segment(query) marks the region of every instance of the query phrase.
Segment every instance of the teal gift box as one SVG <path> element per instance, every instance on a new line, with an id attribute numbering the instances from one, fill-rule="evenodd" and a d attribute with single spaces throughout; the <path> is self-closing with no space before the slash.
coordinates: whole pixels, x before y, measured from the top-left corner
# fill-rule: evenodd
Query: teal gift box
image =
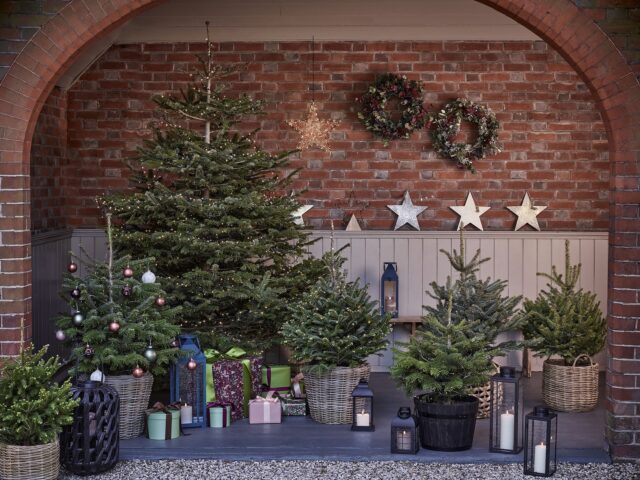
<path id="1" fill-rule="evenodd" d="M 162 403 L 158 402 L 150 409 L 145 412 L 146 418 L 147 435 L 150 440 L 168 440 L 176 438 L 180 436 L 180 409 L 171 406 L 165 407 Z"/>
<path id="2" fill-rule="evenodd" d="M 225 428 L 231 425 L 232 419 L 231 413 L 232 407 L 230 403 L 222 402 L 213 402 L 207 404 L 207 408 L 210 428 Z"/>
<path id="3" fill-rule="evenodd" d="M 262 377 L 263 391 L 273 391 L 287 393 L 291 390 L 291 367 L 288 365 L 273 365 L 271 366 L 266 366 L 262 367 Z"/>

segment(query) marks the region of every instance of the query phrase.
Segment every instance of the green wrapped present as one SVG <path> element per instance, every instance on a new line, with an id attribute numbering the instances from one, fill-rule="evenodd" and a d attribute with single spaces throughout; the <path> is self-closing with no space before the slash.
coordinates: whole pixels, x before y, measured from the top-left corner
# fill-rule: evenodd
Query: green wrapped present
<path id="1" fill-rule="evenodd" d="M 274 365 L 270 366 L 262 366 L 262 377 L 263 391 L 275 391 L 281 393 L 288 393 L 291 388 L 291 367 L 288 365 Z"/>
<path id="2" fill-rule="evenodd" d="M 148 438 L 152 440 L 168 440 L 176 438 L 180 436 L 180 408 L 173 405 L 166 406 L 158 401 L 152 408 L 145 411 L 146 421 L 146 429 Z"/>

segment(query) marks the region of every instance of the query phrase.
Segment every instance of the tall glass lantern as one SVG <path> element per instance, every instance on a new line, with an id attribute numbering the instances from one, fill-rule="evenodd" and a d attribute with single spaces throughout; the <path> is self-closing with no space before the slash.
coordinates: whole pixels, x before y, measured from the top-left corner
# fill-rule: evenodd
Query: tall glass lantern
<path id="1" fill-rule="evenodd" d="M 206 424 L 206 359 L 200 347 L 199 339 L 194 335 L 183 334 L 178 337 L 178 343 L 181 350 L 185 353 L 179 357 L 171 368 L 170 375 L 170 396 L 171 402 L 179 402 L 186 404 L 181 409 L 181 423 L 184 428 L 200 427 L 204 428 Z"/>
<path id="2" fill-rule="evenodd" d="M 394 262 L 384 262 L 383 267 L 383 274 L 381 280 L 381 294 L 380 301 L 382 314 L 390 313 L 393 318 L 398 318 L 398 300 L 399 284 L 397 272 L 397 264 Z"/>
<path id="3" fill-rule="evenodd" d="M 490 451 L 502 453 L 518 454 L 522 449 L 523 401 L 523 390 L 521 384 L 521 375 L 512 367 L 500 367 L 499 374 L 492 376 L 490 384 Z"/>
<path id="4" fill-rule="evenodd" d="M 557 415 L 545 406 L 535 406 L 534 411 L 526 415 L 525 423 L 524 464 L 524 474 L 528 475 L 548 477 L 555 473 L 557 466 Z"/>
<path id="5" fill-rule="evenodd" d="M 361 379 L 359 383 L 352 392 L 352 401 L 353 417 L 351 430 L 358 431 L 374 431 L 375 429 L 373 421 L 373 393 L 369 388 L 368 383 L 365 379 Z"/>
<path id="6" fill-rule="evenodd" d="M 391 453 L 408 454 L 416 454 L 419 449 L 419 440 L 416 420 L 411 414 L 411 409 L 408 407 L 401 407 L 398 412 L 397 416 L 391 420 Z"/>

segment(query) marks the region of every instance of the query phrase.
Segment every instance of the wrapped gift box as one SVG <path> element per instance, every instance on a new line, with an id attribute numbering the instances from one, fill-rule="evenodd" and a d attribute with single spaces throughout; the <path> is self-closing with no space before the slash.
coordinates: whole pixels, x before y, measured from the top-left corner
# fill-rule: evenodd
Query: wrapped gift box
<path id="1" fill-rule="evenodd" d="M 152 408 L 145 411 L 146 421 L 146 427 L 147 437 L 152 440 L 168 440 L 176 438 L 180 436 L 180 411 L 179 407 L 172 406 L 166 406 L 158 401 Z"/>
<path id="2" fill-rule="evenodd" d="M 263 362 L 261 357 L 252 356 L 244 359 L 226 359 L 215 361 L 212 366 L 212 381 L 215 392 L 215 401 L 230 403 L 232 407 L 232 420 L 240 420 L 243 416 L 248 416 L 248 403 L 250 399 L 255 397 L 260 391 L 261 381 L 261 371 Z"/>
<path id="3" fill-rule="evenodd" d="M 208 419 L 210 428 L 224 428 L 230 426 L 232 421 L 232 405 L 224 402 L 211 402 L 207 404 Z"/>
<path id="4" fill-rule="evenodd" d="M 283 415 L 288 416 L 302 416 L 307 415 L 307 405 L 306 398 L 295 398 L 288 396 L 282 396 L 281 399 Z"/>
<path id="5" fill-rule="evenodd" d="M 262 378 L 263 390 L 270 391 L 275 391 L 281 393 L 288 393 L 291 388 L 291 367 L 288 365 L 274 365 L 270 366 L 262 366 Z"/>
<path id="6" fill-rule="evenodd" d="M 280 399 L 270 396 L 266 398 L 260 397 L 249 401 L 249 424 L 281 423 L 282 419 L 282 409 Z"/>

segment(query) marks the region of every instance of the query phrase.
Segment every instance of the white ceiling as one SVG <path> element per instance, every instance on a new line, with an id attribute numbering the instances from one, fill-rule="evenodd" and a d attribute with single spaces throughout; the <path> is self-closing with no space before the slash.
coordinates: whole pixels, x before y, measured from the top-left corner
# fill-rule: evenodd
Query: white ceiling
<path id="1" fill-rule="evenodd" d="M 335 40 L 369 41 L 390 40 L 438 41 L 445 40 L 540 40 L 532 32 L 501 13 L 474 0 L 223 0 L 167 0 L 156 7 L 146 10 L 106 36 L 94 42 L 79 55 L 76 61 L 60 79 L 57 84 L 65 90 L 101 55 L 113 44 L 144 43 L 199 42 L 205 39 L 204 21 L 209 20 L 212 41 L 308 41 L 314 36 L 316 41 Z"/>

